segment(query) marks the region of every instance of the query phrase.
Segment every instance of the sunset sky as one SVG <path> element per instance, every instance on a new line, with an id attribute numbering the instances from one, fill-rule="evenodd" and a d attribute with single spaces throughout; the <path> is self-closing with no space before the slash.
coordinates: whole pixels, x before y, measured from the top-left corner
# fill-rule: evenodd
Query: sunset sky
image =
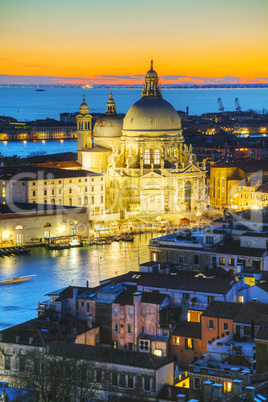
<path id="1" fill-rule="evenodd" d="M 95 84 L 142 83 L 144 75 L 149 68 L 151 58 L 163 84 L 170 83 L 206 83 L 268 82 L 268 0 L 262 0 L 134 0 L 45 0 L 0 0 L 0 83 L 90 83 Z"/>

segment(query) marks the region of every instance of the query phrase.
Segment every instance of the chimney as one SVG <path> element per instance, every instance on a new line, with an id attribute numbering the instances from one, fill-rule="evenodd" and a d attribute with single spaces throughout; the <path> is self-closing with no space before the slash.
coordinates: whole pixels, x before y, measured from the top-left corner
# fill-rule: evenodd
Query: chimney
<path id="1" fill-rule="evenodd" d="M 241 401 L 242 391 L 242 385 L 243 381 L 241 380 L 236 380 L 238 379 L 234 380 L 233 381 L 233 391 L 234 395 L 240 399 Z"/>
<path id="2" fill-rule="evenodd" d="M 247 386 L 251 384 L 250 375 L 251 374 L 249 370 L 244 370 L 242 371 L 242 375 L 243 385 L 246 386 Z"/>
<path id="3" fill-rule="evenodd" d="M 231 369 L 231 379 L 234 380 L 239 379 L 239 368 L 235 367 Z"/>
<path id="4" fill-rule="evenodd" d="M 223 385 L 221 384 L 214 383 L 212 386 L 212 394 L 213 398 L 211 399 L 216 400 L 221 400 L 222 395 L 222 391 Z"/>
<path id="5" fill-rule="evenodd" d="M 177 397 L 177 402 L 186 402 L 186 395 L 182 394 L 178 394 Z"/>
<path id="6" fill-rule="evenodd" d="M 246 395 L 246 401 L 249 402 L 254 402 L 255 396 L 255 387 L 250 386 L 246 386 L 248 387 L 245 387 Z"/>
<path id="7" fill-rule="evenodd" d="M 89 329 L 92 328 L 93 317 L 91 315 L 87 317 L 87 325 Z"/>
<path id="8" fill-rule="evenodd" d="M 212 386 L 213 382 L 211 381 L 206 381 L 203 383 L 204 391 L 204 402 L 209 402 L 211 400 L 212 394 Z"/>

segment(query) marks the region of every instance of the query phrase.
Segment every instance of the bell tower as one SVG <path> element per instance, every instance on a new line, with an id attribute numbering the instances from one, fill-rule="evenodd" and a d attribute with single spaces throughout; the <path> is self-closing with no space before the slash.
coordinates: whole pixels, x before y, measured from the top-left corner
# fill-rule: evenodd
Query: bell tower
<path id="1" fill-rule="evenodd" d="M 76 117 L 77 123 L 77 131 L 78 147 L 77 152 L 78 150 L 78 161 L 81 165 L 82 163 L 82 152 L 92 148 L 92 117 L 89 113 L 89 108 L 84 97 L 79 109 L 79 113 Z"/>

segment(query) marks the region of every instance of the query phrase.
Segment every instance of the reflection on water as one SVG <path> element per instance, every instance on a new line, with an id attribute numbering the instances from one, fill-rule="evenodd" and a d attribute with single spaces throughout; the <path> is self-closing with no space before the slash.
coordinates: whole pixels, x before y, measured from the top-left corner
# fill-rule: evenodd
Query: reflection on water
<path id="1" fill-rule="evenodd" d="M 36 248 L 26 255 L 17 255 L 0 259 L 0 280 L 28 275 L 36 275 L 32 280 L 14 285 L 5 285 L 1 286 L 0 310 L 0 329 L 11 326 L 29 319 L 35 318 L 37 314 L 36 310 L 38 301 L 42 301 L 48 298 L 45 294 L 51 291 L 63 288 L 69 285 L 86 286 L 86 281 L 89 280 L 89 286 L 96 286 L 100 280 L 104 280 L 110 277 L 120 275 L 131 270 L 138 270 L 138 261 L 145 262 L 149 260 L 148 245 L 151 234 L 145 234 L 141 235 L 137 235 L 133 243 L 123 242 L 113 242 L 112 244 L 103 246 L 95 245 L 81 248 L 77 248 L 55 251 L 49 251 L 44 248 Z"/>

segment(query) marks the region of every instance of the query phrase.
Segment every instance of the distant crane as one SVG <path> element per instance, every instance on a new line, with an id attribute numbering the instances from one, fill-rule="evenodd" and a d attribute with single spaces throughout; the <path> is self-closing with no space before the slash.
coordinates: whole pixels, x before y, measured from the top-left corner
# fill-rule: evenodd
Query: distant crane
<path id="1" fill-rule="evenodd" d="M 239 99 L 237 98 L 235 99 L 236 111 L 241 111 L 241 107 L 239 103 Z"/>
<path id="2" fill-rule="evenodd" d="M 219 111 L 222 112 L 224 111 L 224 108 L 222 103 L 221 98 L 218 98 L 217 102 L 219 106 Z"/>

